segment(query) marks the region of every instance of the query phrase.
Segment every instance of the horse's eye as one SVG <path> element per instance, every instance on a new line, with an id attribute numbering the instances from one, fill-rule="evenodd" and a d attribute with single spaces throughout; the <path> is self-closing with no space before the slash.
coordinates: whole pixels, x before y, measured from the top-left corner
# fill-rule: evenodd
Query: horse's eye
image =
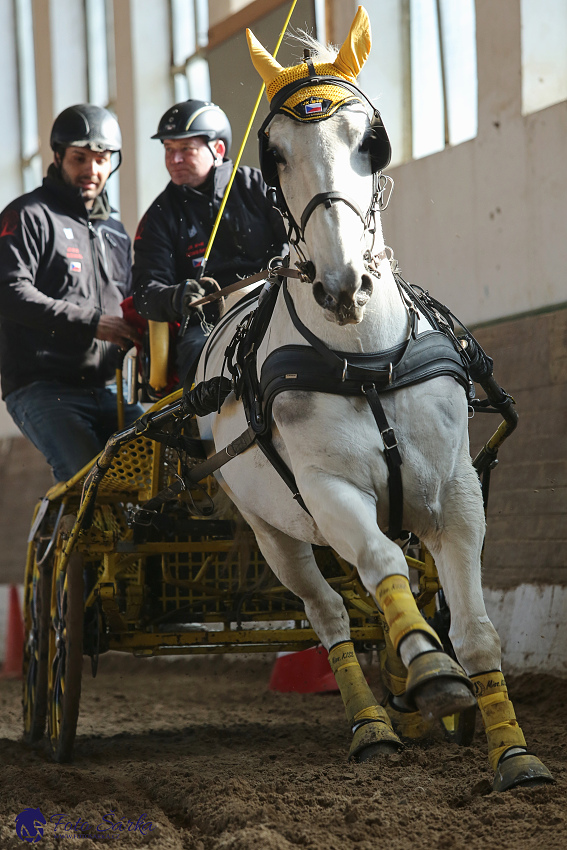
<path id="1" fill-rule="evenodd" d="M 370 150 L 371 144 L 373 138 L 372 133 L 367 133 L 360 144 L 359 149 L 362 152 L 366 152 Z"/>
<path id="2" fill-rule="evenodd" d="M 273 148 L 271 150 L 275 161 L 277 164 L 281 164 L 285 165 L 286 161 L 282 154 L 277 149 Z"/>

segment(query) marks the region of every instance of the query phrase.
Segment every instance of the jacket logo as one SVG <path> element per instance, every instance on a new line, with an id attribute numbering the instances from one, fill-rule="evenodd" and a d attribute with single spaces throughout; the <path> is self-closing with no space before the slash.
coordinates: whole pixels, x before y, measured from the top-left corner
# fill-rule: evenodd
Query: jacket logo
<path id="1" fill-rule="evenodd" d="M 0 223 L 0 237 L 8 236 L 12 236 L 18 231 L 19 221 L 19 216 L 16 210 L 10 209 L 5 212 Z"/>
<path id="2" fill-rule="evenodd" d="M 82 266 L 82 264 L 78 261 L 71 261 L 69 264 L 69 271 L 77 273 L 81 272 Z"/>
<path id="3" fill-rule="evenodd" d="M 197 227 L 196 229 L 195 225 L 191 225 L 191 226 L 188 231 L 188 235 L 191 239 L 192 238 L 197 234 Z"/>
<path id="4" fill-rule="evenodd" d="M 65 237 L 70 240 L 74 238 L 73 232 L 72 228 L 64 227 L 63 230 Z"/>
<path id="5" fill-rule="evenodd" d="M 80 252 L 79 248 L 72 246 L 68 246 L 66 250 L 66 255 L 68 259 L 72 259 L 79 260 L 83 259 L 83 255 Z"/>

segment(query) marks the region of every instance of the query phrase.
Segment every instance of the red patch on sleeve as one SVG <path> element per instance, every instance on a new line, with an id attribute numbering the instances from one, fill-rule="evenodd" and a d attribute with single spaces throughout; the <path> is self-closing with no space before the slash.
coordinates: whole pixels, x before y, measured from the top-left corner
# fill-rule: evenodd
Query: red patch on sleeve
<path id="1" fill-rule="evenodd" d="M 145 225 L 147 218 L 147 213 L 143 215 L 143 216 L 138 225 L 135 236 L 135 242 L 142 238 L 143 233 Z"/>
<path id="2" fill-rule="evenodd" d="M 0 238 L 6 236 L 12 236 L 18 231 L 19 225 L 19 215 L 17 211 L 13 209 L 8 209 L 4 214 L 0 222 Z"/>

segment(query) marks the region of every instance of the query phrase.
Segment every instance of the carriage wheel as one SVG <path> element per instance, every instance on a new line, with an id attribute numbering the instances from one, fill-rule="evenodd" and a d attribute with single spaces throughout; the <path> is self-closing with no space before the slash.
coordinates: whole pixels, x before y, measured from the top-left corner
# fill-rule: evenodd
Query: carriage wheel
<path id="1" fill-rule="evenodd" d="M 48 560 L 39 566 L 36 559 L 36 545 L 31 543 L 24 583 L 24 602 L 25 636 L 23 659 L 23 693 L 22 697 L 24 728 L 23 738 L 26 743 L 32 744 L 40 740 L 44 735 L 47 709 L 48 647 L 50 612 L 51 562 Z"/>
<path id="2" fill-rule="evenodd" d="M 477 706 L 474 705 L 461 712 L 441 718 L 441 722 L 444 733 L 448 740 L 460 746 L 470 746 L 474 738 L 476 722 L 476 714 Z"/>
<path id="3" fill-rule="evenodd" d="M 83 557 L 78 553 L 73 553 L 69 560 L 66 573 L 54 574 L 52 594 L 52 619 L 49 637 L 48 729 L 53 759 L 58 762 L 71 761 L 79 712 L 83 658 Z"/>

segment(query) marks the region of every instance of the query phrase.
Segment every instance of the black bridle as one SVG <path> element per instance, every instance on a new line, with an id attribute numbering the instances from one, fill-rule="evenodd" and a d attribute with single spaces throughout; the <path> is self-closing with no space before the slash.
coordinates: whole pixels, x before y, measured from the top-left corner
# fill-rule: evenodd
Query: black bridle
<path id="1" fill-rule="evenodd" d="M 328 209 L 334 204 L 340 202 L 347 204 L 360 218 L 366 231 L 375 232 L 374 218 L 377 209 L 384 209 L 387 204 L 382 204 L 386 187 L 391 179 L 382 175 L 381 170 L 389 164 L 391 153 L 390 144 L 380 115 L 366 94 L 353 83 L 342 78 L 326 75 L 312 74 L 312 63 L 307 63 L 310 75 L 291 82 L 282 88 L 272 99 L 270 111 L 258 131 L 260 163 L 266 183 L 276 189 L 277 199 L 283 214 L 288 219 L 289 229 L 288 238 L 302 256 L 298 242 L 305 242 L 305 228 L 312 214 L 318 206 L 323 205 Z M 302 89 L 323 85 L 329 85 L 342 88 L 353 95 L 338 108 L 343 108 L 356 100 L 368 103 L 372 110 L 369 150 L 371 159 L 373 178 L 373 187 L 371 201 L 365 214 L 353 199 L 337 191 L 321 192 L 314 196 L 305 207 L 298 226 L 286 201 L 280 186 L 274 154 L 269 147 L 269 135 L 267 130 L 275 115 L 283 113 L 285 104 L 291 95 Z M 295 120 L 301 120 L 286 110 L 285 114 Z M 316 120 L 325 120 L 330 115 L 325 115 Z"/>

